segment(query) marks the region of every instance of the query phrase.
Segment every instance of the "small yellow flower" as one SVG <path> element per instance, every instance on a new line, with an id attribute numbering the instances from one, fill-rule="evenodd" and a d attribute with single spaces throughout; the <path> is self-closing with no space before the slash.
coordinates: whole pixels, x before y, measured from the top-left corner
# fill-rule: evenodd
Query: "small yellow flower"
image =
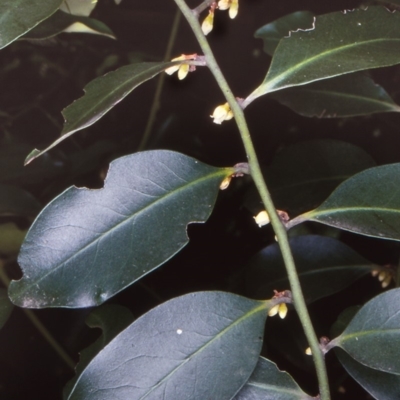
<path id="1" fill-rule="evenodd" d="M 173 66 L 166 69 L 165 72 L 169 75 L 171 75 L 177 71 L 178 71 L 178 78 L 181 80 L 185 78 L 189 72 L 195 69 L 195 67 L 191 68 L 189 64 L 183 63 L 182 64 Z M 182 54 L 182 55 L 171 60 L 172 61 L 194 60 L 197 56 L 197 54 L 193 54 L 189 55 Z"/>
<path id="2" fill-rule="evenodd" d="M 270 223 L 270 221 L 268 213 L 265 211 L 261 211 L 261 212 L 256 215 L 258 216 L 253 217 L 258 225 L 260 227 L 264 226 Z"/>
<path id="3" fill-rule="evenodd" d="M 286 317 L 288 310 L 287 305 L 285 303 L 281 303 L 279 306 L 279 312 L 278 310 L 280 318 L 283 319 Z"/>
<path id="4" fill-rule="evenodd" d="M 204 35 L 208 35 L 212 30 L 213 29 L 214 15 L 214 11 L 212 10 L 210 10 L 208 15 L 204 20 L 201 27 L 204 34 Z"/>
<path id="5" fill-rule="evenodd" d="M 270 309 L 268 313 L 268 316 L 272 317 L 278 314 L 280 305 L 279 304 L 275 306 Z"/>
<path id="6" fill-rule="evenodd" d="M 229 9 L 229 15 L 231 19 L 233 19 L 237 16 L 238 12 L 238 0 L 220 0 L 218 3 L 218 8 L 221 10 L 225 10 Z"/>
<path id="7" fill-rule="evenodd" d="M 285 303 L 281 303 L 273 307 L 269 310 L 268 315 L 270 317 L 272 317 L 278 314 L 279 314 L 280 318 L 283 319 L 286 317 L 288 310 L 287 306 Z"/>
<path id="8" fill-rule="evenodd" d="M 232 179 L 232 176 L 230 176 L 226 177 L 221 183 L 220 186 L 220 190 L 223 190 L 227 189 Z"/>
<path id="9" fill-rule="evenodd" d="M 216 108 L 211 116 L 214 120 L 213 122 L 217 124 L 221 124 L 223 121 L 232 119 L 233 117 L 233 113 L 230 108 L 228 103 L 223 104 L 225 105 L 221 105 Z"/>
<path id="10" fill-rule="evenodd" d="M 312 355 L 312 351 L 310 347 L 309 347 L 305 350 L 305 354 L 311 356 Z"/>

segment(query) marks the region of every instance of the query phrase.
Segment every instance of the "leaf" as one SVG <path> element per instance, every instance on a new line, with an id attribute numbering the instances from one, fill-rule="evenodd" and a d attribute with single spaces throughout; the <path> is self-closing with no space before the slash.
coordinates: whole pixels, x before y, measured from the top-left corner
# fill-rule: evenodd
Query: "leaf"
<path id="1" fill-rule="evenodd" d="M 366 367 L 353 359 L 346 353 L 338 347 L 335 349 L 335 353 L 340 362 L 351 377 L 355 380 L 369 393 L 377 399 L 382 400 L 391 400 L 399 398 L 400 392 L 400 378 L 398 375 L 390 374 Z M 335 337 L 341 334 L 361 307 L 357 306 L 354 306 L 347 309 L 341 313 L 331 329 L 331 336 Z"/>
<path id="2" fill-rule="evenodd" d="M 400 108 L 380 85 L 378 85 L 369 77 L 362 73 L 354 73 L 314 82 L 303 86 L 295 87 L 271 93 L 270 97 L 278 101 L 282 104 L 290 108 L 298 114 L 308 117 L 331 118 L 367 115 L 374 113 L 391 112 L 399 112 Z"/>
<path id="3" fill-rule="evenodd" d="M 335 352 L 340 362 L 352 378 L 360 384 L 370 395 L 379 400 L 394 400 L 400 398 L 400 376 L 379 371 L 375 369 L 369 368 L 359 363 L 353 359 L 343 351 L 338 348 Z"/>
<path id="4" fill-rule="evenodd" d="M 186 227 L 189 223 L 205 221 L 210 215 L 222 180 L 234 172 L 232 168 L 215 168 L 176 152 L 162 150 L 138 153 L 117 159 L 111 163 L 104 188 L 96 190 L 69 188 L 50 203 L 37 218 L 30 230 L 20 252 L 19 263 L 25 275 L 20 281 L 11 283 L 9 293 L 14 304 L 31 308 L 54 307 L 86 307 L 98 305 L 164 263 L 185 246 L 188 241 Z"/>
<path id="5" fill-rule="evenodd" d="M 102 335 L 97 340 L 84 350 L 81 353 L 79 363 L 76 368 L 76 377 L 69 381 L 64 389 L 63 397 L 65 400 L 69 396 L 71 391 L 76 384 L 80 374 L 84 371 L 94 357 L 117 335 L 131 324 L 134 318 L 131 312 L 125 307 L 114 304 L 104 304 L 91 312 L 86 320 L 86 324 L 91 328 L 100 328 L 102 331 Z"/>
<path id="6" fill-rule="evenodd" d="M 15 216 L 34 217 L 38 214 L 42 207 L 38 200 L 33 197 L 30 193 L 20 188 L 15 186 L 7 185 L 0 184 L 0 216 Z"/>
<path id="7" fill-rule="evenodd" d="M 383 7 L 370 7 L 366 10 L 359 9 L 343 12 L 336 12 L 316 17 L 315 28 L 307 31 L 292 32 L 290 36 L 281 40 L 274 54 L 270 68 L 263 83 L 244 101 L 245 105 L 257 98 L 271 92 L 357 71 L 393 65 L 400 62 L 400 55 L 397 50 L 400 43 L 400 14 L 390 12 Z"/>
<path id="8" fill-rule="evenodd" d="M 377 267 L 344 244 L 332 238 L 316 235 L 297 236 L 290 239 L 290 245 L 305 298 L 308 303 L 312 302 L 340 291 L 351 285 L 355 281 L 363 277 Z M 262 298 L 272 297 L 274 290 L 282 291 L 290 288 L 280 250 L 278 244 L 273 244 L 263 249 L 252 258 L 248 264 L 246 278 L 246 286 L 247 292 L 251 297 Z"/>
<path id="9" fill-rule="evenodd" d="M 60 11 L 56 11 L 52 16 L 41 23 L 21 37 L 21 39 L 38 40 L 46 39 L 57 35 L 63 32 L 78 32 L 93 33 L 106 36 L 111 38 L 115 38 L 115 36 L 111 30 L 102 22 L 92 18 L 83 17 L 77 16 Z M 77 29 L 76 26 L 81 26 L 81 30 Z"/>
<path id="10" fill-rule="evenodd" d="M 59 7 L 62 1 L 63 0 L 42 0 L 39 7 L 37 3 L 30 0 L 2 0 L 0 3 L 0 49 L 5 47 L 33 28 L 41 22 L 53 14 Z"/>
<path id="11" fill-rule="evenodd" d="M 68 400 L 145 399 L 184 400 L 231 399 L 246 382 L 254 369 L 261 349 L 264 327 L 269 305 L 268 301 L 261 302 L 248 299 L 233 294 L 220 292 L 200 292 L 185 295 L 171 300 L 150 311 L 133 323 L 105 347 L 89 365 L 81 375 Z"/>
<path id="12" fill-rule="evenodd" d="M 341 348 L 347 352 L 351 357 L 364 366 L 388 373 L 400 375 L 400 313 L 399 309 L 400 299 L 400 289 L 394 289 L 381 294 L 374 298 L 364 305 L 357 313 L 340 336 L 331 341 L 330 348 L 336 346 Z"/>
<path id="13" fill-rule="evenodd" d="M 63 1 L 60 7 L 60 10 L 66 13 L 68 13 L 79 16 L 89 16 L 90 14 L 96 6 L 97 4 L 97 0 L 93 1 L 94 0 L 63 0 Z"/>
<path id="14" fill-rule="evenodd" d="M 311 397 L 304 393 L 294 380 L 288 373 L 279 370 L 275 363 L 263 357 L 259 357 L 259 360 L 253 373 L 246 384 L 234 399 L 235 400 L 311 400 L 316 398 Z"/>
<path id="15" fill-rule="evenodd" d="M 0 288 L 0 329 L 2 328 L 8 319 L 12 311 L 13 307 L 13 305 L 10 301 L 7 295 L 7 291 L 4 289 Z"/>
<path id="16" fill-rule="evenodd" d="M 65 119 L 65 123 L 60 137 L 49 146 L 42 151 L 35 149 L 28 155 L 25 161 L 25 165 L 54 147 L 62 141 L 78 131 L 92 125 L 105 115 L 109 111 L 142 83 L 152 78 L 169 67 L 178 63 L 175 62 L 146 62 L 128 65 L 108 73 L 101 77 L 95 79 L 84 87 L 85 95 L 74 102 L 63 111 L 63 115 Z"/>
<path id="17" fill-rule="evenodd" d="M 324 203 L 314 210 L 310 211 L 295 218 L 288 223 L 286 227 L 290 228 L 304 221 L 314 221 L 364 235 L 369 236 L 388 239 L 400 240 L 400 163 L 371 168 L 355 175 L 341 184 L 329 197 Z"/>
<path id="18" fill-rule="evenodd" d="M 297 214 L 318 206 L 325 200 L 340 183 L 355 174 L 376 165 L 374 161 L 364 150 L 349 143 L 329 139 L 301 142 L 285 148 L 276 155 L 266 173 L 267 182 L 275 204 L 278 209 L 287 211 L 291 214 Z M 261 210 L 261 206 L 258 193 L 253 189 L 249 194 L 248 202 L 257 203 L 249 206 L 256 213 Z"/>
<path id="19" fill-rule="evenodd" d="M 381 86 L 377 85 L 372 79 L 362 73 L 354 73 L 314 82 L 304 86 L 288 88 L 288 89 L 271 93 L 270 97 L 303 116 L 324 118 L 357 116 L 381 112 L 399 112 L 399 107 Z M 263 39 L 265 52 L 272 56 L 280 40 L 286 36 L 290 36 L 290 32 L 313 27 L 314 15 L 307 11 L 300 11 L 283 17 L 257 30 L 255 36 Z"/>
<path id="20" fill-rule="evenodd" d="M 292 31 L 308 29 L 312 28 L 314 20 L 314 14 L 308 11 L 298 11 L 284 16 L 272 22 L 265 25 L 257 30 L 254 36 L 263 40 L 264 44 L 264 51 L 271 56 L 272 56 L 281 39 L 286 36 L 290 36 Z"/>

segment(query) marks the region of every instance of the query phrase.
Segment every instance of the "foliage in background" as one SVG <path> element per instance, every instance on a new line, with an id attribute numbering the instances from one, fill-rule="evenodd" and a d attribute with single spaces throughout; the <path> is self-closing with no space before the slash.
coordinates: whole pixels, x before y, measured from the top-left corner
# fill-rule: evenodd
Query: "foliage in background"
<path id="1" fill-rule="evenodd" d="M 399 316 L 400 163 L 378 165 L 364 149 L 337 139 L 305 140 L 299 143 L 285 143 L 262 173 L 278 213 L 276 221 L 267 209 L 256 171 L 257 161 L 250 154 L 246 164 L 239 158 L 234 165 L 218 167 L 199 161 L 205 154 L 193 157 L 174 150 L 149 149 L 162 142 L 154 131 L 150 141 L 95 137 L 86 143 L 86 129 L 93 125 L 117 127 L 115 107 L 146 81 L 165 78 L 164 72 L 180 71 L 180 77 L 207 66 L 221 83 L 210 55 L 190 54 L 171 61 L 138 60 L 143 55 L 130 53 L 115 57 L 101 50 L 101 40 L 116 39 L 109 26 L 92 16 L 98 8 L 91 0 L 43 0 L 40 7 L 25 0 L 5 1 L 0 6 L 0 46 L 6 54 L 1 74 L 15 81 L 26 63 L 41 76 L 47 90 L 19 105 L 20 97 L 11 95 L 0 115 L 2 132 L 0 154 L 0 231 L 1 279 L 8 289 L 0 292 L 0 326 L 4 331 L 16 309 L 66 308 L 81 309 L 100 305 L 88 315 L 87 325 L 102 328 L 102 335 L 82 353 L 74 378 L 63 388 L 64 399 L 243 399 L 307 400 L 319 393 L 322 400 L 331 398 L 314 350 L 315 368 L 304 353 L 311 353 L 301 327 L 307 324 L 296 300 L 299 293 L 308 306 L 320 341 L 316 349 L 327 363 L 333 399 L 350 377 L 377 400 L 394 400 L 400 398 L 400 321 Z M 399 113 L 394 93 L 375 82 L 371 69 L 400 64 L 400 16 L 397 1 L 378 1 L 391 9 L 376 5 L 318 15 L 306 10 L 287 15 L 258 29 L 255 34 L 272 60 L 262 83 L 236 104 L 250 113 L 253 101 L 264 98 L 263 108 L 276 101 L 304 117 L 335 118 Z M 211 36 L 213 24 L 227 8 L 231 18 L 236 17 L 238 1 L 200 2 L 192 13 L 201 23 L 189 22 L 182 0 L 175 0 L 196 34 L 203 49 L 208 45 L 199 27 Z M 82 69 L 79 57 L 69 66 L 67 49 L 58 48 L 54 63 L 46 54 L 46 44 L 58 39 L 59 33 L 89 33 L 96 39 L 68 39 L 78 54 L 91 53 L 90 65 Z M 215 246 L 209 254 L 223 272 L 212 271 L 210 282 L 186 284 L 179 271 L 190 275 L 194 264 L 213 262 L 202 255 L 211 240 Z M 235 117 L 241 134 L 245 128 L 232 104 L 213 104 L 217 94 L 206 99 L 217 124 Z M 70 367 L 75 364 L 30 310 L 24 310 L 40 332 Z M 33 140 L 20 133 L 20 120 L 32 117 L 44 130 L 33 142 L 44 150 L 32 149 Z M 287 253 L 293 256 L 304 296 L 288 275 Z M 149 280 L 155 273 L 168 278 L 167 290 Z M 278 224 L 288 232 L 290 249 L 284 247 Z M 203 229 L 204 233 L 189 253 L 185 246 Z M 62 87 L 65 104 L 49 101 Z M 368 275 L 376 276 L 386 291 L 380 294 Z M 61 135 L 49 144 L 47 132 L 56 129 Z M 137 298 L 128 287 L 134 283 L 143 290 Z M 184 256 L 182 270 L 174 271 L 173 262 Z M 234 249 L 217 236 L 225 236 L 241 250 Z M 381 248 L 370 258 L 364 247 Z M 117 7 L 119 2 L 99 2 L 105 7 Z M 278 324 L 274 315 L 285 318 L 289 307 L 289 316 Z M 320 387 L 314 383 L 316 367 Z M 0 390 L 7 390 L 7 382 L 1 382 Z M 16 266 L 17 253 L 22 276 Z M 194 154 L 191 145 L 185 151 Z"/>

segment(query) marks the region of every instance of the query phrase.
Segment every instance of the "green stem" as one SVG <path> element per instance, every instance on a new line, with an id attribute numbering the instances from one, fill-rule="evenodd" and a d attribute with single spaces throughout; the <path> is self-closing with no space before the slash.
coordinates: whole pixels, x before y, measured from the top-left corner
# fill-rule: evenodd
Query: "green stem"
<path id="1" fill-rule="evenodd" d="M 160 106 L 160 99 L 164 84 L 165 78 L 165 74 L 163 73 L 159 75 L 156 90 L 148 119 L 142 139 L 138 147 L 138 151 L 143 151 L 147 146 L 156 117 L 158 111 Z M 175 42 L 178 30 L 181 14 L 177 9 L 172 26 L 171 32 L 168 41 L 167 46 L 164 57 L 164 61 L 169 61 L 171 58 L 172 49 Z"/>
<path id="2" fill-rule="evenodd" d="M 186 4 L 184 0 L 174 0 L 191 27 L 204 54 L 208 66 L 234 114 L 235 118 L 245 149 L 250 167 L 251 174 L 271 221 L 272 226 L 276 234 L 287 272 L 293 297 L 294 306 L 298 314 L 311 349 L 316 369 L 319 384 L 320 396 L 320 400 L 330 400 L 330 395 L 328 378 L 323 354 L 320 348 L 307 308 L 301 288 L 288 240 L 286 229 L 279 218 L 264 180 L 246 121 L 244 115 L 243 110 L 235 98 L 218 65 L 206 38 L 202 31 L 196 15 Z"/>

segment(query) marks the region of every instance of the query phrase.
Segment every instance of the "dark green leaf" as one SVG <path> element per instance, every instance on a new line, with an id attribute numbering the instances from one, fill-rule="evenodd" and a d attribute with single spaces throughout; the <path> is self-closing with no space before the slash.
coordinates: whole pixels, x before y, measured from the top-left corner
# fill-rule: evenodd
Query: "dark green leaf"
<path id="1" fill-rule="evenodd" d="M 375 369 L 369 368 L 359 363 L 350 357 L 350 356 L 340 349 L 336 349 L 335 352 L 340 362 L 352 378 L 356 381 L 373 397 L 378 400 L 393 400 L 400 399 L 400 376 L 398 375 L 386 373 Z"/>
<path id="2" fill-rule="evenodd" d="M 31 152 L 25 160 L 25 164 L 29 163 L 33 160 L 54 147 L 62 141 L 78 131 L 94 124 L 138 86 L 176 63 L 166 62 L 148 62 L 124 66 L 117 70 L 95 79 L 88 84 L 84 89 L 85 95 L 74 102 L 63 111 L 65 122 L 60 138 L 55 141 L 45 149 L 41 151 L 36 149 Z"/>
<path id="3" fill-rule="evenodd" d="M 343 290 L 357 280 L 371 272 L 376 266 L 368 261 L 339 241 L 328 237 L 313 235 L 295 237 L 290 239 L 290 245 L 294 258 L 302 288 L 307 302 L 311 302 Z M 278 244 L 272 244 L 261 251 L 250 261 L 247 271 L 246 285 L 248 294 L 257 298 L 272 298 L 274 290 L 282 291 L 290 288 L 281 253 Z"/>
<path id="4" fill-rule="evenodd" d="M 155 308 L 137 320 L 114 339 L 91 362 L 79 378 L 68 400 L 149 399 L 182 400 L 231 399 L 247 381 L 256 366 L 261 348 L 265 321 L 270 303 L 256 301 L 228 293 L 218 292 L 200 292 L 185 295 L 169 301 Z"/>
<path id="5" fill-rule="evenodd" d="M 278 209 L 287 211 L 291 214 L 297 214 L 316 207 L 324 201 L 340 183 L 357 173 L 374 166 L 375 162 L 365 151 L 351 144 L 339 141 L 327 139 L 328 140 L 316 140 L 298 143 L 283 149 L 274 158 L 271 165 L 266 174 L 267 182 L 275 204 Z M 259 196 L 256 195 L 258 204 L 260 204 Z M 258 208 L 256 212 L 262 210 Z"/>
<path id="6" fill-rule="evenodd" d="M 281 40 L 274 54 L 270 68 L 264 81 L 244 102 L 244 107 L 255 99 L 267 93 L 290 87 L 304 84 L 352 72 L 368 69 L 393 65 L 400 62 L 400 55 L 397 50 L 400 44 L 400 14 L 390 12 L 383 7 L 370 7 L 366 10 L 357 9 L 345 12 L 336 12 L 316 17 L 315 28 L 307 31 L 292 32 L 290 36 Z"/>
<path id="7" fill-rule="evenodd" d="M 115 38 L 113 32 L 102 22 L 92 18 L 73 15 L 61 11 L 57 11 L 53 15 L 25 34 L 22 39 L 36 40 L 41 39 L 46 39 L 54 36 L 64 31 L 71 32 L 80 32 L 93 33 L 106 36 L 111 38 Z M 76 30 L 78 25 L 73 24 L 80 24 L 79 26 L 86 27 L 86 30 Z M 74 26 L 75 30 L 73 30 Z"/>
<path id="8" fill-rule="evenodd" d="M 8 319 L 12 311 L 13 307 L 13 305 L 10 301 L 7 295 L 7 291 L 4 289 L 0 288 L 0 329 L 2 328 Z"/>
<path id="9" fill-rule="evenodd" d="M 370 78 L 363 73 L 354 73 L 311 83 L 303 86 L 295 87 L 272 93 L 270 97 L 290 108 L 297 113 L 309 117 L 329 118 L 336 117 L 348 117 L 375 113 L 390 112 L 399 112 L 400 108 L 382 87 L 378 85 Z"/>
<path id="10" fill-rule="evenodd" d="M 117 335 L 131 324 L 134 318 L 131 312 L 125 307 L 114 304 L 105 304 L 90 313 L 86 321 L 87 325 L 92 328 L 100 328 L 102 331 L 102 335 L 92 344 L 87 348 L 81 352 L 79 363 L 76 368 L 76 377 L 69 381 L 64 389 L 64 399 L 68 398 L 79 377 L 83 372 L 95 356 Z"/>
<path id="11" fill-rule="evenodd" d="M 256 368 L 246 384 L 234 399 L 235 400 L 311 400 L 315 398 L 309 396 L 301 390 L 301 389 L 289 374 L 278 369 L 276 364 L 267 359 L 260 357 Z"/>
<path id="12" fill-rule="evenodd" d="M 8 45 L 33 28 L 41 22 L 50 16 L 60 7 L 62 0 L 41 0 L 40 7 L 37 3 L 30 0 L 2 0 L 0 3 L 0 49 Z"/>
<path id="13" fill-rule="evenodd" d="M 0 216 L 14 216 L 35 217 L 42 208 L 41 204 L 28 192 L 18 187 L 14 186 L 0 184 Z"/>
<path id="14" fill-rule="evenodd" d="M 340 336 L 336 338 L 330 343 L 330 347 L 338 346 L 347 352 L 351 357 L 364 366 L 388 373 L 400 375 L 400 314 L 399 310 L 400 298 L 400 289 L 393 289 L 382 294 L 374 298 L 363 306 L 354 317 Z"/>
<path id="15" fill-rule="evenodd" d="M 288 228 L 307 220 L 314 221 L 364 235 L 388 239 L 400 240 L 400 164 L 391 164 L 372 168 L 357 174 L 341 184 L 321 206 L 295 218 L 288 223 Z"/>
<path id="16" fill-rule="evenodd" d="M 10 297 L 15 304 L 30 308 L 53 307 L 87 307 L 100 304 L 168 260 L 188 243 L 186 227 L 189 223 L 205 221 L 210 216 L 222 179 L 233 173 L 233 169 L 212 167 L 179 153 L 161 150 L 138 153 L 117 159 L 111 163 L 104 189 L 94 190 L 70 188 L 55 199 L 44 209 L 32 226 L 22 247 L 19 260 L 25 276 L 19 281 L 10 284 Z"/>
<path id="17" fill-rule="evenodd" d="M 255 37 L 263 39 L 264 45 L 264 51 L 268 54 L 272 56 L 281 39 L 286 36 L 290 36 L 291 32 L 300 29 L 308 29 L 312 28 L 314 18 L 314 14 L 308 11 L 300 11 L 287 15 L 286 15 L 272 22 L 267 24 L 260 28 L 255 33 Z"/>

